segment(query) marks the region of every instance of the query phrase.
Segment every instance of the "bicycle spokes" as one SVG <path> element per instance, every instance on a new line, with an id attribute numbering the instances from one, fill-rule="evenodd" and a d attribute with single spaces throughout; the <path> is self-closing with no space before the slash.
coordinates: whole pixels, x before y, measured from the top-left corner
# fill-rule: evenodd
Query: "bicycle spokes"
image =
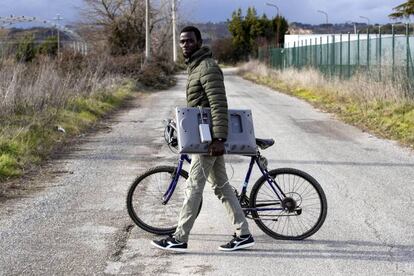
<path id="1" fill-rule="evenodd" d="M 262 230 L 274 238 L 283 239 L 303 239 L 315 233 L 321 226 L 326 216 L 326 198 L 319 184 L 312 177 L 305 173 L 294 169 L 281 169 L 268 172 L 272 179 L 271 181 L 264 177 L 254 185 L 250 198 L 251 202 L 250 210 L 254 220 Z M 280 190 L 284 194 L 284 198 L 279 198 L 279 194 L 274 191 Z"/>

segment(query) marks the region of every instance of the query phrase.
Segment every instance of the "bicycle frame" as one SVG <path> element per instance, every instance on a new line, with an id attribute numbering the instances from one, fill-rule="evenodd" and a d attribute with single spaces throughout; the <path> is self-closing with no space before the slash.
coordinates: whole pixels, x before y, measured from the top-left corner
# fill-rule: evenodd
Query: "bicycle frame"
<path id="1" fill-rule="evenodd" d="M 240 196 L 240 204 L 242 199 L 246 196 L 248 184 L 250 179 L 254 164 L 256 163 L 260 170 L 263 176 L 264 176 L 272 190 L 281 202 L 286 196 L 281 189 L 274 179 L 270 176 L 269 172 L 266 167 L 266 165 L 262 164 L 260 152 L 258 152 L 257 155 L 251 157 L 250 163 L 245 178 L 242 188 Z M 178 163 L 176 170 L 174 172 L 169 186 L 162 198 L 162 204 L 165 205 L 167 204 L 175 190 L 183 165 L 185 161 L 192 163 L 190 157 L 186 154 L 181 154 Z M 264 207 L 266 206 L 273 205 L 276 203 L 264 203 L 258 208 L 243 208 L 244 211 L 281 211 L 285 210 L 281 207 L 277 208 Z M 280 207 L 282 205 L 279 203 Z"/>

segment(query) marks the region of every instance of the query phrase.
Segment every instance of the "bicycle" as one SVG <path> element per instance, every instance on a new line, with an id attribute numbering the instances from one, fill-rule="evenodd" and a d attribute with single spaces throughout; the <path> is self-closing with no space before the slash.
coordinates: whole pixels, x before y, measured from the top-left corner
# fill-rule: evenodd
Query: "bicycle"
<path id="1" fill-rule="evenodd" d="M 275 144 L 273 139 L 255 139 L 258 147 L 257 154 L 251 157 L 250 162 L 241 191 L 235 190 L 236 195 L 240 203 L 246 217 L 253 220 L 263 232 L 276 239 L 299 240 L 305 239 L 318 231 L 324 222 L 327 214 L 327 202 L 325 194 L 320 184 L 310 175 L 297 169 L 289 168 L 281 168 L 268 171 L 267 160 L 258 149 L 264 150 Z M 178 217 L 184 198 L 184 192 L 178 193 L 174 190 L 178 187 L 182 189 L 186 186 L 178 183 L 188 178 L 188 173 L 183 168 L 184 162 L 192 163 L 190 157 L 186 154 L 180 154 L 177 166 L 158 166 L 148 170 L 136 178 L 129 188 L 126 202 L 129 215 L 136 225 L 148 232 L 160 235 L 174 234 Z M 172 150 L 177 148 L 176 126 L 173 120 L 168 120 L 164 132 L 164 137 L 168 146 Z M 252 189 L 249 198 L 247 194 L 247 189 L 254 164 L 260 169 L 262 176 L 257 180 Z M 202 203 L 201 201 L 197 216 L 201 209 Z"/>

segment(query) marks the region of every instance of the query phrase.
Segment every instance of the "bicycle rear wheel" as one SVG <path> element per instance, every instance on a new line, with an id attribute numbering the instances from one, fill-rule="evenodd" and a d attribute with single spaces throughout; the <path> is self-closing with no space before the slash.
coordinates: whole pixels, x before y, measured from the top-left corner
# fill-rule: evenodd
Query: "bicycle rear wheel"
<path id="1" fill-rule="evenodd" d="M 168 166 L 160 166 L 150 169 L 136 178 L 129 189 L 126 202 L 129 215 L 131 218 L 139 227 L 148 232 L 161 235 L 165 235 L 174 233 L 177 226 L 177 221 L 184 199 L 185 180 L 188 178 L 188 172 L 181 170 L 176 188 L 172 196 L 166 205 L 162 204 L 163 200 L 162 197 L 167 190 L 176 172 L 176 167 Z M 201 209 L 201 203 L 198 212 L 199 213 Z"/>
<path id="2" fill-rule="evenodd" d="M 305 239 L 318 231 L 324 222 L 327 214 L 327 202 L 325 194 L 319 183 L 310 175 L 302 171 L 289 168 L 281 168 L 269 172 L 270 175 L 276 182 L 288 199 L 290 204 L 295 205 L 289 211 L 288 208 L 282 209 L 282 203 L 271 188 L 264 175 L 256 182 L 252 189 L 250 199 L 250 208 L 277 208 L 281 210 L 272 210 L 252 211 L 252 217 L 260 229 L 270 236 L 276 239 L 299 240 Z M 283 204 L 286 208 L 286 200 Z"/>

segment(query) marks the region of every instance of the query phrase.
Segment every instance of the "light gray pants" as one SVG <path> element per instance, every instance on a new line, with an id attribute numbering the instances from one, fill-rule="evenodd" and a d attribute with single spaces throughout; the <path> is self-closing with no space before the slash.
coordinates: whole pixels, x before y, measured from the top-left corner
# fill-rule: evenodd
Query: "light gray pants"
<path id="1" fill-rule="evenodd" d="M 224 158 L 223 156 L 215 157 L 203 155 L 196 155 L 192 155 L 189 176 L 186 182 L 185 199 L 179 216 L 178 225 L 173 237 L 182 242 L 188 242 L 189 234 L 195 221 L 205 185 L 208 176 L 208 181 L 212 185 L 215 195 L 221 200 L 234 227 L 235 233 L 239 236 L 249 234 L 248 224 L 235 194 L 234 190 L 228 182 L 228 178 L 226 172 Z"/>

